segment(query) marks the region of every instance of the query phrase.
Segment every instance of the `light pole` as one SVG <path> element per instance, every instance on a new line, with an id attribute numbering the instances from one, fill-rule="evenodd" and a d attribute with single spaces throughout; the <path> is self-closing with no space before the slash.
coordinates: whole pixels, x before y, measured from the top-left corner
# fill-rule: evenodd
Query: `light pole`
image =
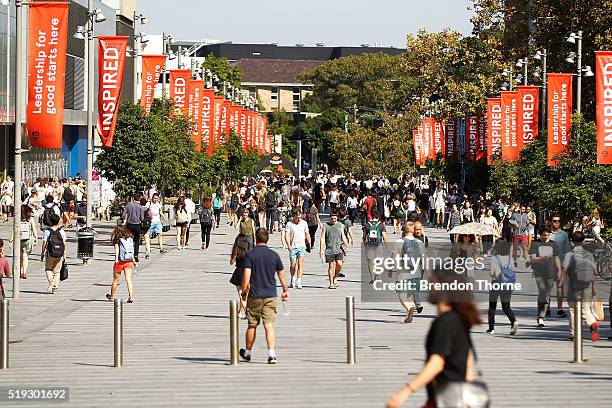
<path id="1" fill-rule="evenodd" d="M 136 105 L 138 102 L 138 58 L 140 55 L 140 44 L 148 42 L 148 40 L 144 39 L 144 33 L 139 33 L 139 25 L 145 25 L 148 21 L 144 15 L 140 14 L 135 10 L 133 14 L 134 40 L 133 48 L 134 50 L 134 59 L 133 82 L 133 101 Z"/>
<path id="2" fill-rule="evenodd" d="M 513 68 L 511 65 L 509 69 L 505 68 L 501 74 L 505 77 L 509 77 L 509 79 L 508 83 L 504 84 L 502 87 L 503 90 L 508 90 L 505 88 L 509 87 L 508 91 L 509 90 L 512 91 L 513 89 Z"/>
<path id="3" fill-rule="evenodd" d="M 540 111 L 542 115 L 541 125 L 543 129 L 546 124 L 547 116 L 546 102 L 547 98 L 547 50 L 543 48 L 543 51 L 537 51 L 533 58 L 542 61 L 542 69 L 536 68 L 534 75 L 537 77 L 542 75 L 542 89 L 543 89 L 541 101 L 541 107 Z"/>
<path id="4" fill-rule="evenodd" d="M 520 68 L 524 68 L 524 73 L 521 75 L 517 76 L 517 79 L 519 82 L 522 78 L 523 82 L 523 85 L 528 85 L 528 59 L 527 57 L 523 59 L 519 59 L 516 64 L 516 67 Z"/>
<path id="5" fill-rule="evenodd" d="M 15 96 L 15 141 L 14 164 L 14 189 L 13 193 L 14 209 L 13 232 L 13 291 L 12 296 L 15 300 L 20 297 L 21 259 L 21 250 L 19 238 L 21 234 L 20 228 L 21 214 L 21 208 L 22 160 L 21 156 L 22 136 L 22 124 L 23 120 L 22 107 L 25 100 L 22 80 L 25 80 L 25 65 L 24 61 L 25 57 L 24 46 L 27 42 L 27 37 L 23 39 L 23 14 L 27 9 L 28 3 L 21 0 L 15 0 L 16 12 L 16 89 Z M 1 5 L 10 6 L 10 1 L 3 0 Z M 7 43 L 7 47 L 10 47 L 10 43 Z"/>
<path id="6" fill-rule="evenodd" d="M 85 27 L 81 26 L 77 26 L 77 31 L 73 37 L 80 40 L 85 40 L 85 64 L 87 67 L 87 81 L 88 85 L 87 90 L 87 156 L 86 161 L 87 165 L 86 174 L 87 189 L 86 212 L 86 228 L 91 228 L 92 218 L 93 190 L 93 124 L 94 102 L 94 64 L 95 60 L 94 53 L 94 24 L 104 22 L 106 19 L 101 9 L 93 9 L 93 0 L 88 0 L 88 20 Z"/>
<path id="7" fill-rule="evenodd" d="M 571 52 L 566 59 L 567 62 L 572 63 L 577 62 L 577 82 L 576 105 L 577 103 L 576 112 L 581 114 L 581 94 L 582 76 L 589 77 L 594 75 L 592 71 L 590 66 L 582 67 L 582 45 L 583 31 L 577 31 L 577 33 L 571 33 L 567 39 L 567 42 L 574 44 L 577 44 L 577 53 Z"/>
<path id="8" fill-rule="evenodd" d="M 166 97 L 167 93 L 167 77 L 166 79 L 167 71 L 167 61 L 176 59 L 176 54 L 175 56 L 174 52 L 168 47 L 175 42 L 175 38 L 171 35 L 166 35 L 164 32 L 162 35 L 162 40 L 163 54 L 168 56 L 164 61 L 164 64 L 162 78 L 162 97 Z"/>

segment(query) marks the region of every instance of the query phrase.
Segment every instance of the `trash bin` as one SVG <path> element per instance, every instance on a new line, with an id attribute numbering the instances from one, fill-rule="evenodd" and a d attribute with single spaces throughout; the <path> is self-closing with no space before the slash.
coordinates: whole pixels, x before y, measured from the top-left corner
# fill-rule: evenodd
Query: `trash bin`
<path id="1" fill-rule="evenodd" d="M 94 246 L 94 229 L 85 227 L 77 231 L 77 258 L 82 259 L 85 263 L 85 261 L 93 258 Z"/>

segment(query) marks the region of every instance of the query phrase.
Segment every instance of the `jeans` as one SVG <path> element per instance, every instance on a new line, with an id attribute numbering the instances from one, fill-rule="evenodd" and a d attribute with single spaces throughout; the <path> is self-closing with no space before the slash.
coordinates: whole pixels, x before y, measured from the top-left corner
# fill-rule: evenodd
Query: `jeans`
<path id="1" fill-rule="evenodd" d="M 311 226 L 310 225 L 308 226 L 310 238 L 311 238 L 311 247 L 315 248 L 314 247 L 316 235 L 316 233 L 318 229 L 318 224 Z"/>
<path id="2" fill-rule="evenodd" d="M 269 208 L 267 209 L 266 210 L 266 228 L 268 231 L 272 231 L 272 228 L 274 224 L 274 222 L 277 218 L 277 210 L 274 208 Z"/>
<path id="3" fill-rule="evenodd" d="M 552 292 L 554 285 L 554 279 L 536 275 L 535 274 L 535 278 L 538 290 L 538 318 L 543 319 L 548 308 L 548 300 Z"/>
<path id="4" fill-rule="evenodd" d="M 205 248 L 208 248 L 210 244 L 210 239 L 212 227 L 212 224 L 207 224 L 201 223 L 201 236 L 202 244 L 205 244 Z"/>
<path id="5" fill-rule="evenodd" d="M 352 225 L 353 224 L 354 224 L 358 216 L 358 213 L 357 208 L 349 208 L 348 211 L 348 215 Z"/>
<path id="6" fill-rule="evenodd" d="M 254 246 L 254 240 L 253 236 L 247 236 L 246 239 L 248 244 L 248 248 L 249 250 L 253 248 Z"/>
<path id="7" fill-rule="evenodd" d="M 516 321 L 516 319 L 510 305 L 512 291 L 505 290 L 503 291 L 493 291 L 493 290 L 489 292 L 488 326 L 490 330 L 494 330 L 495 320 L 495 315 L 497 304 L 498 297 L 500 298 L 503 312 L 505 313 L 509 320 L 511 325 Z"/>
<path id="8" fill-rule="evenodd" d="M 218 228 L 220 224 L 220 220 L 222 209 L 220 208 L 218 209 L 213 209 L 214 214 L 217 227 Z"/>
<path id="9" fill-rule="evenodd" d="M 139 256 L 140 234 L 141 234 L 141 224 L 132 224 L 128 223 L 127 228 L 131 231 L 133 235 L 134 251 L 134 256 L 137 257 Z"/>

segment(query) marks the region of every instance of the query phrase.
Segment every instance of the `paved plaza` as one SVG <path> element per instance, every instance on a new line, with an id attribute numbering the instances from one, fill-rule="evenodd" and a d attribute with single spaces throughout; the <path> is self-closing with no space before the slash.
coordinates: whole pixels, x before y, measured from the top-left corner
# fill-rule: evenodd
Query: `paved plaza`
<path id="1" fill-rule="evenodd" d="M 113 306 L 104 296 L 109 292 L 112 275 L 112 250 L 109 240 L 113 224 L 94 225 L 98 233 L 94 262 L 84 267 L 76 257 L 75 230 L 69 232 L 70 276 L 55 295 L 48 294 L 38 245 L 31 256 L 28 279 L 21 282 L 21 299 L 10 303 L 10 369 L 0 372 L 0 387 L 70 386 L 69 405 L 77 407 L 228 406 L 275 407 L 382 407 L 389 395 L 421 368 L 424 356 L 424 338 L 436 309 L 431 304 L 409 324 L 403 324 L 404 313 L 398 303 L 361 303 L 360 298 L 359 247 L 351 248 L 345 270 L 347 276 L 336 290 L 327 290 L 327 274 L 316 250 L 307 255 L 303 290 L 290 289 L 289 316 L 277 316 L 277 366 L 266 365 L 267 355 L 262 327 L 253 352 L 253 362 L 229 366 L 229 299 L 236 299 L 234 287 L 228 282 L 233 269 L 227 262 L 236 230 L 224 225 L 213 233 L 211 249 L 206 253 L 200 251 L 199 226 L 192 226 L 190 249 L 178 252 L 174 235 L 166 235 L 168 253 L 161 255 L 154 245 L 153 257 L 142 260 L 135 280 L 135 304 L 124 304 L 124 368 L 113 368 Z M 571 405 L 586 407 L 610 407 L 612 373 L 612 342 L 605 339 L 612 334 L 605 321 L 601 341 L 593 345 L 585 339 L 584 355 L 590 360 L 583 365 L 571 364 L 572 343 L 568 341 L 567 319 L 549 319 L 545 330 L 535 327 L 535 301 L 513 304 L 521 328 L 517 336 L 510 336 L 508 322 L 499 309 L 495 337 L 485 333 L 486 323 L 475 328 L 473 336 L 484 378 L 490 388 L 494 407 L 553 407 Z M 346 365 L 344 305 L 348 294 L 356 297 L 357 365 Z M 280 246 L 280 234 L 271 235 L 271 246 L 280 252 L 288 275 L 288 255 Z M 427 231 L 432 243 L 447 243 L 447 234 L 431 229 Z M 421 407 L 426 397 L 421 390 L 405 406 Z M 0 236 L 8 242 L 9 224 L 0 225 Z M 116 297 L 128 298 L 123 280 Z M 243 346 L 245 321 L 240 322 L 240 341 Z M 46 404 L 19 403 L 15 406 L 42 406 Z M 5 279 L 8 294 L 12 283 Z"/>

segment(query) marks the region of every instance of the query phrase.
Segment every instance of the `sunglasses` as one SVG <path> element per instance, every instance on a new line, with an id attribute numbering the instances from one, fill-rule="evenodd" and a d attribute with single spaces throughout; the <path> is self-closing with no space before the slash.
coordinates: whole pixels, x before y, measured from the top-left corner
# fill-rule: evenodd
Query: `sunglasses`
<path id="1" fill-rule="evenodd" d="M 557 223 L 561 221 L 557 219 L 558 220 L 552 220 L 553 223 Z"/>

